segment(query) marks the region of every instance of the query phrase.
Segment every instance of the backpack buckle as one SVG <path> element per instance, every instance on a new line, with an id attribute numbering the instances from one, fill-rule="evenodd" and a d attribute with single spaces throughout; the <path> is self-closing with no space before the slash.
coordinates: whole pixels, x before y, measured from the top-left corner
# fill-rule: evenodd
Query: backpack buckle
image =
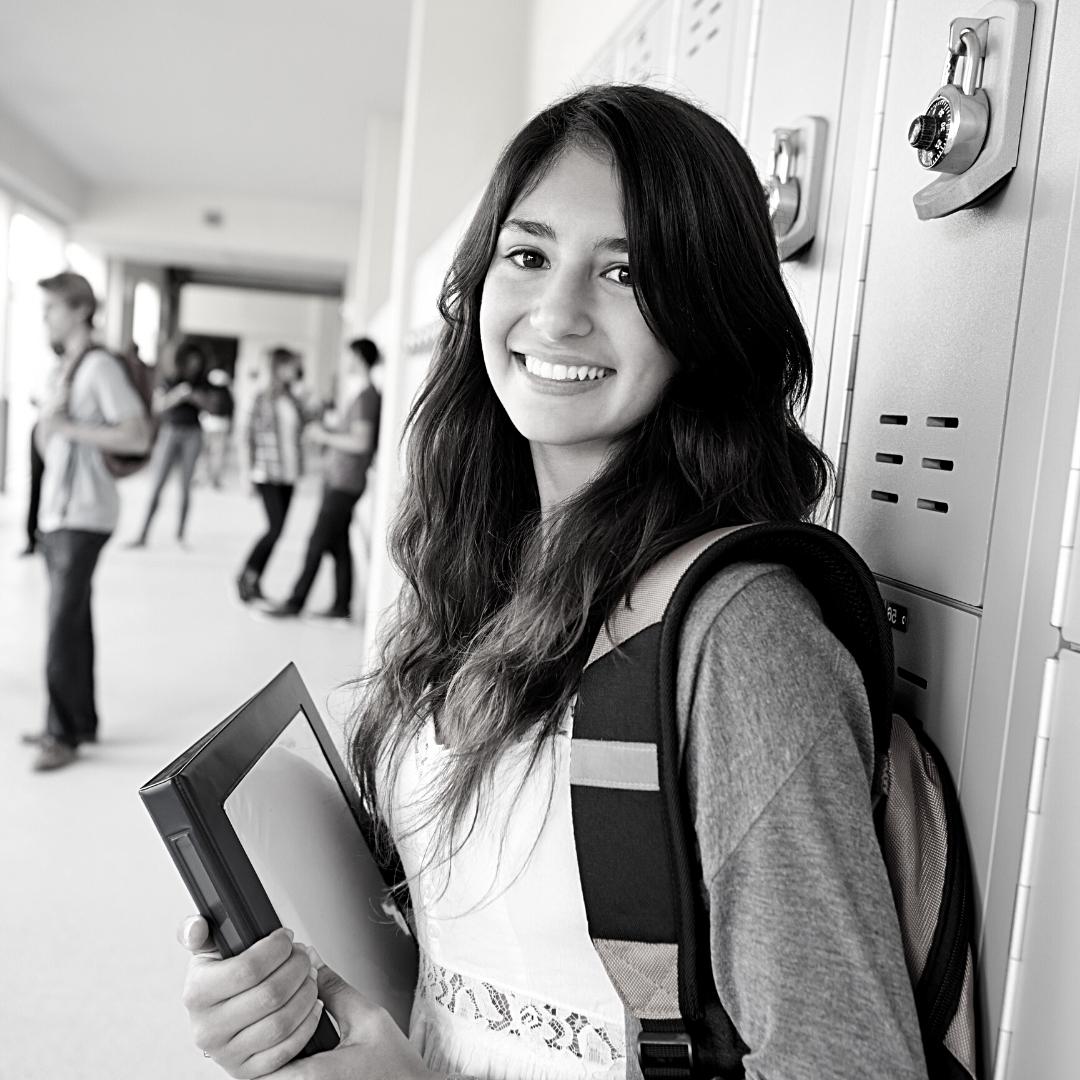
<path id="1" fill-rule="evenodd" d="M 690 1035 L 685 1032 L 640 1031 L 637 1037 L 637 1057 L 645 1080 L 649 1080 L 653 1076 L 674 1077 L 682 1073 L 689 1080 L 693 1061 L 692 1041 Z"/>

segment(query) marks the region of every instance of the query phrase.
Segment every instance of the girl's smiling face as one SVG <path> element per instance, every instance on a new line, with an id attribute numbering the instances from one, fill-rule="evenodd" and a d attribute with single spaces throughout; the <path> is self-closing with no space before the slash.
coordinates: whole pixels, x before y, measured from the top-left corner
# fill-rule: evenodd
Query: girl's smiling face
<path id="1" fill-rule="evenodd" d="M 480 313 L 480 334 L 486 369 L 495 392 L 517 430 L 530 441 L 534 459 L 591 476 L 613 442 L 654 410 L 678 364 L 645 323 L 634 294 L 619 184 L 610 159 L 570 147 L 532 190 L 515 202 L 502 226 L 484 284 Z"/>

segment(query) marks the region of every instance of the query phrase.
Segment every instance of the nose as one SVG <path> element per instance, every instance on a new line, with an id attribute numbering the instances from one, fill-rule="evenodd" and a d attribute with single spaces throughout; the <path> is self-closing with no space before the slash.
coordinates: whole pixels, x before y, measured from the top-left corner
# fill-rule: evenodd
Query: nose
<path id="1" fill-rule="evenodd" d="M 579 337 L 587 335 L 592 330 L 588 283 L 567 269 L 554 269 L 544 275 L 543 287 L 535 298 L 530 314 L 530 326 L 548 340 L 556 341 L 566 337 Z"/>

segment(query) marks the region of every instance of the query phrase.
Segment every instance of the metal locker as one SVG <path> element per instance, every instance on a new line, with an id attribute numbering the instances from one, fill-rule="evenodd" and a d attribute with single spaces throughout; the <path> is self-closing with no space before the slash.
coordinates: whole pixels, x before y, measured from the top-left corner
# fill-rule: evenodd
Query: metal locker
<path id="1" fill-rule="evenodd" d="M 936 220 L 918 221 L 911 196 L 928 181 L 905 137 L 910 123 L 939 82 L 945 32 L 952 17 L 970 13 L 961 3 L 914 0 L 896 6 L 874 212 L 872 220 L 839 526 L 879 573 L 977 607 L 982 605 L 987 554 L 1023 273 L 1038 147 L 1038 116 L 1026 116 L 1018 166 L 1005 187 L 982 206 Z"/>
<path id="2" fill-rule="evenodd" d="M 810 162 L 803 160 L 803 147 L 798 147 L 795 174 L 801 186 L 800 198 L 813 197 L 818 201 L 816 235 L 807 249 L 783 263 L 784 276 L 803 322 L 815 357 L 814 383 L 804 425 L 814 438 L 821 439 L 832 341 L 815 341 L 820 305 L 836 306 L 840 267 L 838 257 L 830 261 L 828 286 L 823 293 L 827 248 L 842 247 L 847 207 L 839 204 L 830 214 L 834 176 L 837 166 L 836 150 L 847 69 L 847 48 L 853 15 L 853 0 L 822 0 L 814 6 L 812 18 L 799 0 L 763 3 L 750 51 L 753 56 L 742 113 L 746 124 L 743 142 L 764 180 L 770 171 L 775 130 L 789 127 L 802 117 L 820 117 L 825 123 L 822 178 L 819 191 L 807 192 Z M 841 167 L 850 174 L 852 161 L 846 159 Z"/>
<path id="3" fill-rule="evenodd" d="M 622 37 L 617 51 L 619 79 L 625 82 L 665 85 L 670 71 L 670 61 L 673 15 L 673 0 L 660 0 L 645 7 L 640 17 Z"/>
<path id="4" fill-rule="evenodd" d="M 907 716 L 920 721 L 942 751 L 954 780 L 960 790 L 963 757 L 979 628 L 979 616 L 883 583 L 879 587 L 888 609 L 895 614 L 893 640 L 896 675 L 896 708 Z"/>
<path id="5" fill-rule="evenodd" d="M 1051 622 L 1061 629 L 1065 641 L 1080 644 L 1080 562 L 1076 554 L 1077 539 L 1080 534 L 1080 415 L 1078 417 L 1069 475 L 1058 576 L 1058 593 Z"/>
<path id="6" fill-rule="evenodd" d="M 1030 1077 L 1062 1078 L 1076 1076 L 1080 1059 L 1076 1034 L 1077 972 L 1070 962 L 1080 955 L 1080 860 L 1076 856 L 1076 824 L 1080 817 L 1080 787 L 1075 780 L 1076 764 L 1080 759 L 1080 718 L 1077 713 L 1080 696 L 1080 653 L 1064 649 L 1058 658 L 1053 699 L 1050 707 L 1045 772 L 1035 779 L 1034 795 L 1029 805 L 1029 820 L 1038 820 L 1037 840 L 1020 873 L 1016 920 L 1024 930 L 1012 943 L 1010 963 L 1017 966 L 1012 993 L 1015 1009 L 1006 1008 L 1005 1024 L 995 1076 L 1025 1080 Z"/>
<path id="7" fill-rule="evenodd" d="M 675 31 L 673 76 L 675 89 L 686 94 L 735 129 L 739 123 L 742 103 L 750 0 L 682 0 Z"/>

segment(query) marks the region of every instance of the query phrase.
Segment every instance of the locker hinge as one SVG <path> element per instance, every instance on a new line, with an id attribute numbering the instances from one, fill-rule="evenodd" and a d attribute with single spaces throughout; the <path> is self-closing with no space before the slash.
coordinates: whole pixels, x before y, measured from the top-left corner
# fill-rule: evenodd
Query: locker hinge
<path id="1" fill-rule="evenodd" d="M 1050 657 L 1045 662 L 1037 730 L 1029 783 L 1027 806 L 1009 947 L 1004 996 L 994 1064 L 994 1080 L 1005 1080 L 1015 1019 L 1017 994 L 1023 960 L 1023 949 L 1038 833 L 1041 822 L 1042 794 L 1051 735 L 1051 726 L 1059 661 Z"/>

